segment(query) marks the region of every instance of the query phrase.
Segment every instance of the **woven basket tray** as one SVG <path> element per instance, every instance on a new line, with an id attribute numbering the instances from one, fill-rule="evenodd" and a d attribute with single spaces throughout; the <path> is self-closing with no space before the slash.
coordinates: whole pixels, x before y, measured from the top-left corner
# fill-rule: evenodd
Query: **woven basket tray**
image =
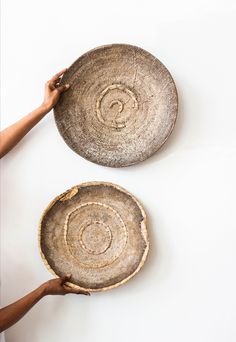
<path id="1" fill-rule="evenodd" d="M 91 182 L 93 183 L 84 183 L 69 190 L 55 198 L 49 205 L 43 214 L 39 228 L 39 244 L 42 257 L 47 267 L 53 274 L 61 277 L 67 274 L 72 274 L 70 286 L 85 289 L 91 291 L 102 291 L 116 287 L 126 282 L 138 272 L 144 263 L 148 252 L 149 246 L 146 224 L 146 216 L 141 204 L 130 193 L 116 185 L 109 183 Z"/>
<path id="2" fill-rule="evenodd" d="M 71 87 L 68 91 L 62 94 L 54 110 L 56 123 L 60 133 L 70 148 L 83 157 L 98 164 L 113 167 L 121 167 L 131 165 L 145 160 L 158 150 L 168 138 L 173 129 L 176 120 L 178 103 L 176 87 L 170 73 L 160 61 L 148 52 L 135 46 L 120 44 L 114 44 L 97 48 L 86 53 L 76 60 L 64 75 L 60 84 L 70 83 Z"/>

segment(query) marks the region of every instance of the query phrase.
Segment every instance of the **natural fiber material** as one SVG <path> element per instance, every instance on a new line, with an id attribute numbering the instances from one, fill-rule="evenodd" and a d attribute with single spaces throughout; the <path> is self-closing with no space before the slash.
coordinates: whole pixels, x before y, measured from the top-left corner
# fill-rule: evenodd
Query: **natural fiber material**
<path id="1" fill-rule="evenodd" d="M 110 289 L 124 283 L 140 270 L 147 256 L 149 244 L 146 226 L 146 216 L 141 204 L 130 193 L 114 184 L 108 183 L 94 182 L 90 183 L 84 183 L 71 189 L 57 197 L 49 205 L 42 217 L 39 229 L 39 241 L 42 258 L 50 271 L 58 276 L 72 274 L 71 286 L 92 291 L 100 291 Z"/>
<path id="2" fill-rule="evenodd" d="M 177 112 L 177 94 L 174 82 L 169 72 L 161 62 L 145 50 L 131 45 L 115 44 L 97 48 L 88 52 L 79 58 L 68 70 L 63 76 L 62 84 L 68 83 L 72 85 L 68 91 L 62 94 L 54 112 L 58 129 L 65 141 L 76 153 L 93 162 L 104 165 L 114 167 L 126 166 L 140 162 L 149 157 L 161 147 L 172 131 L 176 120 Z"/>

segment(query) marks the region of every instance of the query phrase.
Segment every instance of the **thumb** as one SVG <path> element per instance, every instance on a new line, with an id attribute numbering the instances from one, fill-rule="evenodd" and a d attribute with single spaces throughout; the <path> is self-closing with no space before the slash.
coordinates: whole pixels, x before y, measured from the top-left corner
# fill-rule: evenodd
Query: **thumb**
<path id="1" fill-rule="evenodd" d="M 57 88 L 57 89 L 60 94 L 64 92 L 69 89 L 70 85 L 68 84 L 60 86 Z"/>
<path id="2" fill-rule="evenodd" d="M 87 291 L 80 289 L 74 289 L 69 286 L 65 285 L 63 286 L 67 293 L 76 294 L 80 294 L 90 296 L 90 293 Z"/>
<path id="3" fill-rule="evenodd" d="M 64 276 L 61 278 L 61 285 L 65 284 L 68 280 L 69 282 L 72 276 L 73 275 L 69 274 Z"/>

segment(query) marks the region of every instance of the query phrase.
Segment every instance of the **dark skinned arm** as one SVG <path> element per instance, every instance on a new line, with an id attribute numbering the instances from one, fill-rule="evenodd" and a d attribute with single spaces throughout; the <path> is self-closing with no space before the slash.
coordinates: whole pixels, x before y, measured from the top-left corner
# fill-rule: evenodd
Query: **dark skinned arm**
<path id="1" fill-rule="evenodd" d="M 44 297 L 48 295 L 65 295 L 71 293 L 77 294 L 90 295 L 88 292 L 81 290 L 76 290 L 68 286 L 66 282 L 70 280 L 70 276 L 66 276 L 64 277 L 50 280 L 40 286 L 36 289 L 17 301 L 1 309 L 0 310 L 0 333 L 7 329 L 13 325 L 23 317 L 36 303 Z"/>
<path id="2" fill-rule="evenodd" d="M 62 76 L 67 69 L 63 69 L 49 80 L 45 85 L 44 100 L 41 106 L 34 110 L 30 113 L 12 125 L 5 129 L 0 133 L 0 158 L 7 154 L 39 121 L 54 107 L 59 99 L 60 95 L 69 88 L 68 84 L 60 86 L 59 85 L 60 80 Z"/>

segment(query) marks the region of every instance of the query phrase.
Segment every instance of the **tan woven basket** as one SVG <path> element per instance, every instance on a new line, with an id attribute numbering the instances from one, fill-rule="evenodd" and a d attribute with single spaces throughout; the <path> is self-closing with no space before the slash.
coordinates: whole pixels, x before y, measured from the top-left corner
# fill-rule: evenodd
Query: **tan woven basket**
<path id="1" fill-rule="evenodd" d="M 96 48 L 86 53 L 76 60 L 64 75 L 61 84 L 69 83 L 71 85 L 68 91 L 62 94 L 54 110 L 56 123 L 61 135 L 70 148 L 83 157 L 98 164 L 113 167 L 121 167 L 131 165 L 142 161 L 148 158 L 158 150 L 165 142 L 173 130 L 176 121 L 178 105 L 177 92 L 172 76 L 164 65 L 155 57 L 148 52 L 138 47 L 124 44 L 114 44 Z"/>
<path id="2" fill-rule="evenodd" d="M 111 183 L 99 182 L 90 182 L 78 185 L 58 196 L 52 201 L 43 213 L 39 226 L 39 247 L 42 258 L 49 271 L 56 276 L 62 276 L 68 274 L 72 274 L 70 286 L 75 288 L 91 291 L 102 291 L 111 289 L 125 283 L 139 271 L 145 262 L 149 248 L 149 243 L 146 224 L 146 215 L 142 206 L 136 198 L 124 189 Z"/>

